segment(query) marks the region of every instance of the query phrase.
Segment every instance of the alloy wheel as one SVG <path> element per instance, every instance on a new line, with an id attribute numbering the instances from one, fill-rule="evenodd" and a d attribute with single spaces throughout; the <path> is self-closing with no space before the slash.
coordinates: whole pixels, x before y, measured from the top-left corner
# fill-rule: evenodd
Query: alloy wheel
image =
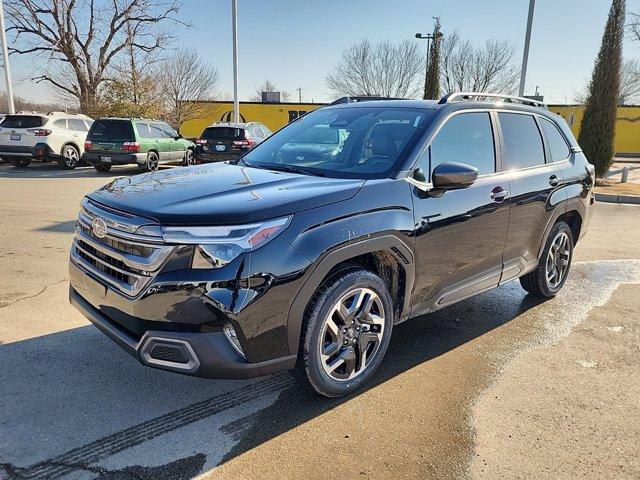
<path id="1" fill-rule="evenodd" d="M 383 337 L 385 326 L 385 313 L 382 300 L 373 290 L 366 288 L 356 288 L 346 294 L 333 306 L 325 320 L 319 342 L 319 352 L 322 368 L 333 380 L 343 381 L 351 380 L 363 373 L 378 352 Z"/>
<path id="2" fill-rule="evenodd" d="M 147 169 L 150 171 L 154 171 L 158 170 L 159 163 L 158 158 L 154 153 L 148 155 L 147 160 Z"/>
<path id="3" fill-rule="evenodd" d="M 63 154 L 64 161 L 66 166 L 70 168 L 74 168 L 77 164 L 79 160 L 79 153 L 74 147 L 70 146 L 66 146 L 64 149 Z"/>
<path id="4" fill-rule="evenodd" d="M 545 270 L 547 283 L 551 288 L 555 288 L 559 286 L 565 278 L 569 267 L 570 255 L 570 241 L 566 232 L 560 232 L 553 240 L 547 256 Z"/>

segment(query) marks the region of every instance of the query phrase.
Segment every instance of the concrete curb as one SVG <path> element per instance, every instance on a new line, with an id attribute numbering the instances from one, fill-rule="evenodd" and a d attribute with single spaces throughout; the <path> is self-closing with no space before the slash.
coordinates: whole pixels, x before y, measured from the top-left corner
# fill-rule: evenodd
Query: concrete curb
<path id="1" fill-rule="evenodd" d="M 636 204 L 640 205 L 640 196 L 622 195 L 617 194 L 613 194 L 595 193 L 596 201 L 606 203 L 631 204 Z"/>

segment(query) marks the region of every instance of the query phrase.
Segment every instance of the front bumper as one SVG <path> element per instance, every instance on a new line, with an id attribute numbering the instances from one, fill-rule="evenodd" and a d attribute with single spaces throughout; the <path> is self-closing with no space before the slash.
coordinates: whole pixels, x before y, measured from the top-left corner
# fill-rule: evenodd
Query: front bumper
<path id="1" fill-rule="evenodd" d="M 250 363 L 240 356 L 229 343 L 222 332 L 170 332 L 159 330 L 148 330 L 139 338 L 126 330 L 95 307 L 70 286 L 69 293 L 70 303 L 82 313 L 99 329 L 128 353 L 147 366 L 200 377 L 234 379 L 248 379 L 295 367 L 296 355 L 288 356 L 260 362 Z M 183 352 L 185 356 L 177 361 L 167 361 L 167 354 L 159 355 L 153 351 L 162 347 L 166 350 L 172 348 Z"/>
<path id="2" fill-rule="evenodd" d="M 125 153 L 112 153 L 108 152 L 100 153 L 93 153 L 85 152 L 82 156 L 82 160 L 94 166 L 104 164 L 120 165 L 139 164 L 141 165 L 145 163 L 147 155 L 144 153 L 131 154 Z M 104 161 L 108 158 L 111 161 Z"/>

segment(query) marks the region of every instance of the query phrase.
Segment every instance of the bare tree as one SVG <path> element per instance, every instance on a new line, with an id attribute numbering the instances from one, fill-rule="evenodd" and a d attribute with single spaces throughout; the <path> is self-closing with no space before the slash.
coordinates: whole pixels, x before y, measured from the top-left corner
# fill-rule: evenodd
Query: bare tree
<path id="1" fill-rule="evenodd" d="M 174 127 L 179 128 L 186 121 L 199 118 L 203 118 L 209 114 L 211 109 L 204 101 L 216 99 L 218 95 L 219 79 L 219 73 L 215 67 L 203 61 L 194 49 L 179 49 L 170 57 L 161 63 L 159 76 L 161 88 L 167 100 L 166 111 L 167 119 Z"/>
<path id="2" fill-rule="evenodd" d="M 475 47 L 471 41 L 462 39 L 458 31 L 454 31 L 443 39 L 441 49 L 442 63 L 441 67 L 442 89 L 445 93 L 456 91 L 472 91 L 511 94 L 517 90 L 520 72 L 515 56 L 515 47 L 507 41 L 494 39 L 486 41 L 483 47 Z"/>
<path id="3" fill-rule="evenodd" d="M 77 101 L 83 113 L 91 114 L 98 109 L 101 90 L 112 71 L 113 65 L 127 48 L 138 51 L 151 52 L 165 47 L 175 38 L 162 27 L 167 23 L 181 23 L 176 17 L 180 3 L 176 0 L 5 0 L 5 6 L 10 26 L 7 30 L 14 33 L 14 46 L 10 47 L 11 53 L 23 54 L 38 53 L 46 57 L 42 72 L 31 80 L 48 83 L 56 90 Z"/>
<path id="4" fill-rule="evenodd" d="M 637 59 L 625 59 L 622 65 L 620 75 L 620 92 L 619 105 L 635 105 L 640 104 L 640 61 Z M 588 84 L 584 89 L 574 95 L 574 102 L 581 104 L 585 104 L 588 96 Z"/>
<path id="5" fill-rule="evenodd" d="M 262 92 L 280 92 L 281 101 L 286 102 L 290 101 L 291 96 L 289 92 L 282 90 L 278 89 L 274 83 L 267 79 L 264 83 L 255 88 L 254 94 L 250 97 L 250 101 L 258 102 L 262 102 Z"/>
<path id="6" fill-rule="evenodd" d="M 368 96 L 379 95 L 391 97 L 415 97 L 420 94 L 424 60 L 418 49 L 418 43 L 409 40 L 405 40 L 397 44 L 387 41 L 374 45 L 368 40 L 362 40 L 343 51 L 341 60 L 326 78 L 327 87 L 337 96 Z"/>
<path id="7" fill-rule="evenodd" d="M 628 33 L 632 40 L 640 42 L 640 14 L 636 13 L 628 12 L 627 15 L 628 20 L 627 27 Z"/>

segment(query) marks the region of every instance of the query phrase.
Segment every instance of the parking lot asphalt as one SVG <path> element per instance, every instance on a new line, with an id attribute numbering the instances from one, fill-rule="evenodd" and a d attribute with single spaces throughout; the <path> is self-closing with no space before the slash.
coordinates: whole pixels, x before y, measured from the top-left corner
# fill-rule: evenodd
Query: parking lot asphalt
<path id="1" fill-rule="evenodd" d="M 136 172 L 123 167 L 104 175 L 85 168 L 63 172 L 52 166 L 35 165 L 20 171 L 4 163 L 0 173 L 0 479 L 119 479 L 262 478 L 639 478 L 640 454 L 640 361 L 636 351 L 640 334 L 640 206 L 598 204 L 589 234 L 577 246 L 574 265 L 565 290 L 555 299 L 544 302 L 526 295 L 516 281 L 430 315 L 414 319 L 395 328 L 389 351 L 372 384 L 352 397 L 333 400 L 302 395 L 287 373 L 250 381 L 226 381 L 197 379 L 145 368 L 111 342 L 67 303 L 67 256 L 81 196 L 118 176 Z"/>

